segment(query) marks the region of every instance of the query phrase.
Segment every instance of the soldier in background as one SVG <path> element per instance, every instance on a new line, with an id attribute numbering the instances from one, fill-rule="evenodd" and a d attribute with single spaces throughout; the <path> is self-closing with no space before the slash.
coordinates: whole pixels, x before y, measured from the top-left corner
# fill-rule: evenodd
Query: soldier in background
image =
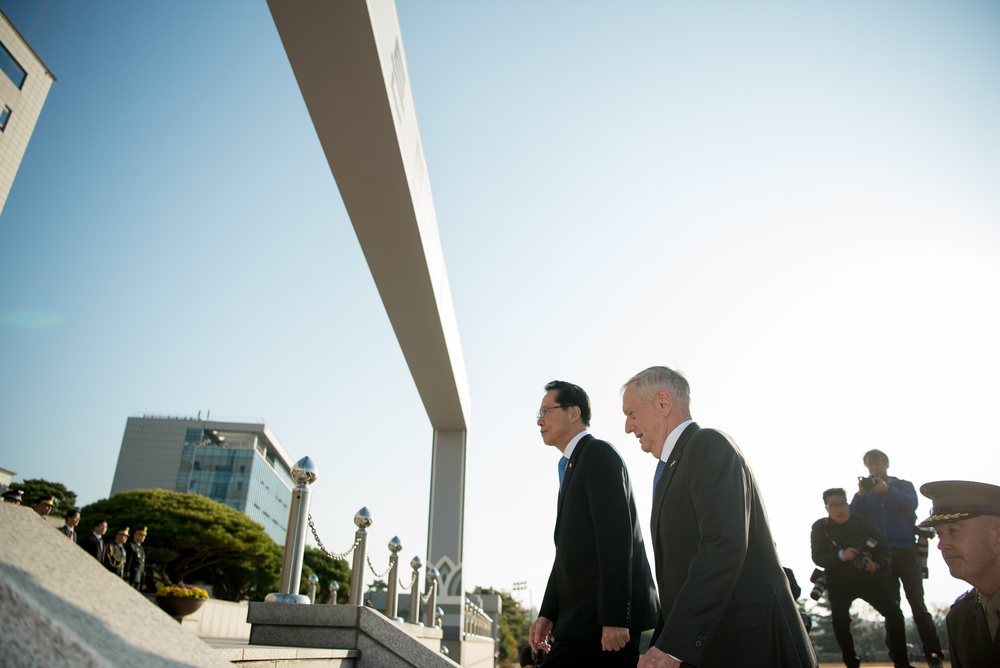
<path id="1" fill-rule="evenodd" d="M 143 583 L 145 570 L 145 552 L 142 544 L 147 536 L 147 529 L 144 527 L 135 531 L 132 537 L 132 541 L 126 545 L 125 580 L 137 590 L 141 591 Z"/>
<path id="2" fill-rule="evenodd" d="M 126 553 L 124 545 L 129 535 L 129 529 L 126 527 L 116 533 L 115 542 L 107 546 L 105 557 L 105 566 L 112 572 L 123 578 L 124 576 L 124 566 L 126 558 Z"/>
<path id="3" fill-rule="evenodd" d="M 3 502 L 12 504 L 17 506 L 21 505 L 21 501 L 23 492 L 21 490 L 17 490 L 9 489 L 2 494 Z"/>
<path id="4" fill-rule="evenodd" d="M 50 514 L 54 507 L 55 501 L 55 497 L 43 497 L 35 502 L 34 509 L 38 515 L 44 518 Z"/>

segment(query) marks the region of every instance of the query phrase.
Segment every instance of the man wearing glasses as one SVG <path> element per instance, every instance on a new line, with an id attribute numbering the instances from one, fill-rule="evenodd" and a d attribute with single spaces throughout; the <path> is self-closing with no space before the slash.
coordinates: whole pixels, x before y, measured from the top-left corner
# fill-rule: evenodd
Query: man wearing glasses
<path id="1" fill-rule="evenodd" d="M 589 398 L 581 387 L 560 380 L 546 384 L 546 392 L 536 417 L 543 442 L 562 452 L 558 468 L 560 487 L 555 533 L 556 555 L 538 616 L 529 631 L 529 643 L 534 650 L 548 652 L 542 664 L 547 668 L 566 666 L 637 666 L 639 634 L 653 627 L 659 613 L 655 587 L 646 554 L 629 476 L 622 458 L 610 444 L 595 438 L 587 432 L 591 415 Z M 555 637 L 552 646 L 547 642 L 550 632 Z"/>

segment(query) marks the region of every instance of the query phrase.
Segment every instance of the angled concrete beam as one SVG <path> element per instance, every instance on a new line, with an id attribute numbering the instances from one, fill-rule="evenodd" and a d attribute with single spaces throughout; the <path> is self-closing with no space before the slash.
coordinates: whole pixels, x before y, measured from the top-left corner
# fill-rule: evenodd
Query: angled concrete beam
<path id="1" fill-rule="evenodd" d="M 445 640 L 461 640 L 464 606 L 462 580 L 466 436 L 468 426 L 469 390 L 434 208 L 415 112 L 395 4 L 390 0 L 335 0 L 324 2 L 269 0 L 268 4 L 317 133 L 433 429 L 427 561 L 441 572 L 441 606 L 445 611 L 444 630 Z"/>
<path id="2" fill-rule="evenodd" d="M 389 0 L 339 0 L 332 2 L 295 2 L 287 0 L 269 0 L 269 6 L 322 146 L 430 421 L 435 429 L 465 430 L 468 424 L 469 390 L 428 176 L 420 139 L 395 5 Z"/>

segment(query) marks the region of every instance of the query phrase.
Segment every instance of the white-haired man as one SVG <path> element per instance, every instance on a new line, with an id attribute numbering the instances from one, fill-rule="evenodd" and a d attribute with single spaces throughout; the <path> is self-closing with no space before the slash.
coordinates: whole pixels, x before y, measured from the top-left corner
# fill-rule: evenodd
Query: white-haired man
<path id="1" fill-rule="evenodd" d="M 666 367 L 651 367 L 633 376 L 622 388 L 625 431 L 638 438 L 642 449 L 657 458 L 651 528 L 661 612 L 649 649 L 640 661 L 639 668 L 675 668 L 686 664 L 700 668 L 726 668 L 739 665 L 780 666 L 784 668 L 816 667 L 817 660 L 775 550 L 765 511 L 754 476 L 734 442 L 722 432 L 701 428 L 691 419 L 689 383 L 682 375 Z"/>

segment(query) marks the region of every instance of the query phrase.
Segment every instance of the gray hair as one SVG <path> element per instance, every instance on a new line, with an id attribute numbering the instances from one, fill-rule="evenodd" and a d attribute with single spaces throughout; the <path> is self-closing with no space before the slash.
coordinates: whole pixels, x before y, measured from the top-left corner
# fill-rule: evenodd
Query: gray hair
<path id="1" fill-rule="evenodd" d="M 690 405 L 690 386 L 684 375 L 665 366 L 652 366 L 636 374 L 621 387 L 622 393 L 630 386 L 634 386 L 637 391 L 649 390 L 666 389 L 674 399 L 684 405 Z"/>

